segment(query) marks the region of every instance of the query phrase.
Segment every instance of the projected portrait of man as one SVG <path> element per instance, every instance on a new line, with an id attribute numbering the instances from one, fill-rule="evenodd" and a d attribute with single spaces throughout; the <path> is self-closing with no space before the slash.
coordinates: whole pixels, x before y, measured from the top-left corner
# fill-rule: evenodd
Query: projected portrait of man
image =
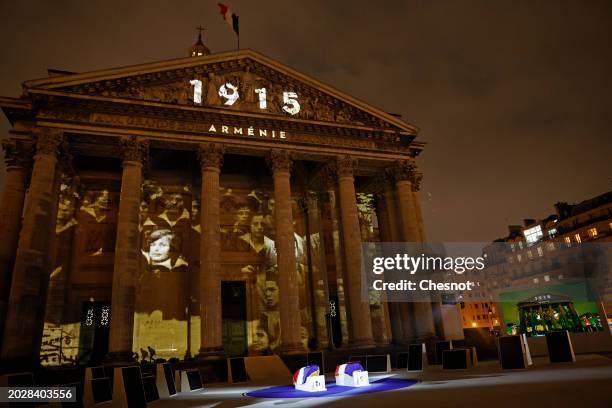
<path id="1" fill-rule="evenodd" d="M 268 280 L 265 282 L 264 297 L 264 303 L 267 310 L 275 309 L 278 307 L 279 299 L 279 290 L 277 282 L 273 280 Z"/>
<path id="2" fill-rule="evenodd" d="M 61 196 L 58 205 L 57 219 L 56 226 L 56 234 L 59 234 L 70 229 L 72 227 L 79 223 L 74 217 L 74 201 L 69 197 Z"/>
<path id="3" fill-rule="evenodd" d="M 81 210 L 90 215 L 96 222 L 100 223 L 106 219 L 109 208 L 109 190 L 104 190 L 94 196 L 93 202 L 89 202 L 85 201 L 82 205 Z"/>
<path id="4" fill-rule="evenodd" d="M 222 200 L 222 207 L 232 214 L 231 224 L 221 230 L 223 250 L 231 251 L 244 250 L 244 246 L 239 241 L 242 236 L 250 232 L 250 220 L 252 215 L 258 207 L 258 203 L 254 198 L 249 196 L 242 200 L 238 200 L 234 195 L 227 195 Z"/>
<path id="5" fill-rule="evenodd" d="M 167 194 L 162 197 L 162 202 L 165 210 L 155 218 L 155 222 L 158 226 L 172 229 L 182 222 L 190 223 L 191 218 L 189 212 L 185 207 L 184 199 L 182 193 L 170 193 L 172 194 Z"/>
<path id="6" fill-rule="evenodd" d="M 146 240 L 145 248 L 142 252 L 149 266 L 155 271 L 170 271 L 179 267 L 188 265 L 187 261 L 180 255 L 174 256 L 175 252 L 174 249 L 176 245 L 176 236 L 168 229 L 158 229 L 151 233 Z"/>

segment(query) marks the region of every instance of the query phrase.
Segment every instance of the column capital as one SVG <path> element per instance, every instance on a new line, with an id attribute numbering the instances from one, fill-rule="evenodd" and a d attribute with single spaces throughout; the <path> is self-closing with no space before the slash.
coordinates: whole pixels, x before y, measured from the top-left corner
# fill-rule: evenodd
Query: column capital
<path id="1" fill-rule="evenodd" d="M 31 131 L 36 141 L 36 154 L 42 154 L 54 156 L 57 156 L 61 144 L 63 139 L 63 131 L 57 129 L 47 128 L 43 128 L 37 127 Z"/>
<path id="2" fill-rule="evenodd" d="M 123 162 L 133 161 L 134 162 L 139 162 L 143 164 L 147 161 L 149 148 L 149 144 L 148 140 L 142 139 L 135 136 L 126 136 L 119 139 L 121 151 Z"/>
<path id="3" fill-rule="evenodd" d="M 7 169 L 12 168 L 30 168 L 32 163 L 32 157 L 34 150 L 34 145 L 30 142 L 21 141 L 9 139 L 2 140 L 2 148 L 4 151 L 4 159 Z"/>
<path id="4" fill-rule="evenodd" d="M 343 177 L 353 177 L 354 173 L 357 168 L 358 160 L 348 155 L 343 155 L 345 156 L 340 156 L 336 158 L 336 173 L 338 178 Z"/>
<path id="5" fill-rule="evenodd" d="M 198 158 L 200 162 L 202 169 L 207 168 L 211 168 L 220 169 L 223 161 L 223 155 L 225 151 L 223 144 L 213 143 L 203 143 L 198 146 Z"/>
<path id="6" fill-rule="evenodd" d="M 272 150 L 269 155 L 267 159 L 269 165 L 273 172 L 284 171 L 289 172 L 292 170 L 293 162 L 293 158 L 291 152 L 287 150 Z"/>
<path id="7" fill-rule="evenodd" d="M 394 178 L 396 182 L 403 181 L 412 181 L 414 172 L 416 167 L 412 161 L 406 160 L 402 160 L 396 162 L 392 170 Z"/>

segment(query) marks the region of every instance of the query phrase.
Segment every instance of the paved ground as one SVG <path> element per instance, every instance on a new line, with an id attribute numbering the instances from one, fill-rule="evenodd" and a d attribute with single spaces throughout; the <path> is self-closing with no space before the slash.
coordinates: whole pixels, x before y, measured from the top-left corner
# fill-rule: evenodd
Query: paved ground
<path id="1" fill-rule="evenodd" d="M 518 408 L 535 407 L 553 408 L 570 407 L 612 407 L 612 359 L 598 355 L 578 355 L 576 364 L 566 363 L 550 364 L 547 359 L 534 359 L 534 365 L 527 370 L 502 371 L 497 362 L 484 362 L 474 369 L 459 371 L 443 371 L 437 366 L 431 367 L 422 373 L 393 372 L 395 378 L 419 378 L 421 382 L 406 389 L 348 397 L 339 397 L 299 399 L 259 399 L 242 396 L 246 392 L 266 385 L 249 383 L 244 386 L 208 385 L 205 390 L 179 394 L 171 399 L 154 403 L 154 408 L 173 407 L 239 407 L 243 406 L 262 407 L 312 407 L 316 406 L 337 407 L 414 407 L 510 407 Z"/>

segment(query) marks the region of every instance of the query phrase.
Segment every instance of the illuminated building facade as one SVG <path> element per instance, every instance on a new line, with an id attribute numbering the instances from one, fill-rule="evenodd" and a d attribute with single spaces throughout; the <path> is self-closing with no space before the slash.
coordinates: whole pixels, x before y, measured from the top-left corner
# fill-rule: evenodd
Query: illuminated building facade
<path id="1" fill-rule="evenodd" d="M 425 241 L 419 202 L 420 175 L 414 161 L 425 145 L 415 139 L 419 130 L 412 125 L 248 49 L 210 55 L 206 47 L 196 43 L 194 57 L 79 74 L 54 71 L 47 78 L 26 81 L 21 98 L 0 98 L 0 104 L 12 127 L 9 138 L 3 142 L 7 171 L 0 212 L 4 241 L 0 256 L 2 359 L 56 364 L 92 362 L 105 358 L 117 361 L 131 360 L 134 353 L 165 358 L 233 354 L 288 353 L 327 348 L 331 340 L 337 347 L 364 348 L 444 336 L 442 323 L 434 321 L 436 303 L 389 305 L 372 295 L 369 303 L 360 300 L 361 240 Z"/>
<path id="2" fill-rule="evenodd" d="M 481 272 L 487 276 L 487 292 L 491 300 L 499 301 L 496 306 L 502 330 L 510 333 L 523 332 L 529 335 L 543 334 L 547 331 L 565 329 L 575 332 L 607 330 L 612 303 L 612 281 L 608 265 L 610 257 L 610 243 L 612 239 L 612 192 L 608 192 L 576 204 L 555 203 L 556 213 L 542 220 L 526 219 L 523 226 L 517 225 L 509 226 L 509 235 L 494 242 L 484 249 L 487 259 L 487 268 Z M 462 310 L 465 323 L 466 313 Z"/>

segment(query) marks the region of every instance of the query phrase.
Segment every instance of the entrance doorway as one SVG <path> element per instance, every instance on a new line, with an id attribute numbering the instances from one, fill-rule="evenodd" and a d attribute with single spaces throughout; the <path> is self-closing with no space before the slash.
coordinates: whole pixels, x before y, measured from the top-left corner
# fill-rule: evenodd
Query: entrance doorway
<path id="1" fill-rule="evenodd" d="M 79 343 L 79 364 L 97 364 L 101 363 L 108 352 L 109 342 L 110 316 L 110 303 L 105 301 L 97 301 L 95 302 L 87 301 L 82 303 L 81 325 Z"/>
<path id="2" fill-rule="evenodd" d="M 247 354 L 246 295 L 246 287 L 244 281 L 221 281 L 221 288 L 222 312 L 222 329 L 223 347 L 228 356 L 244 356 Z"/>

